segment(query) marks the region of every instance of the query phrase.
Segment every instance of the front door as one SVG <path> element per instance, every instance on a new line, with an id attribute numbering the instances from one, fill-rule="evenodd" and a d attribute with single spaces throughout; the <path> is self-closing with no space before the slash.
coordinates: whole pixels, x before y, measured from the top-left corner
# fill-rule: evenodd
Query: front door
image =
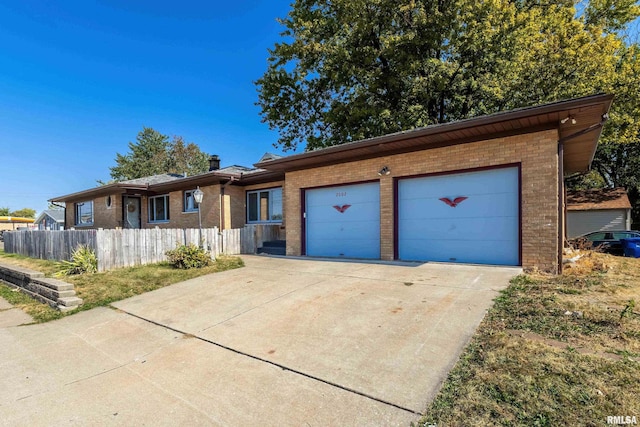
<path id="1" fill-rule="evenodd" d="M 141 200 L 139 197 L 135 197 L 123 196 L 123 228 L 141 228 Z"/>

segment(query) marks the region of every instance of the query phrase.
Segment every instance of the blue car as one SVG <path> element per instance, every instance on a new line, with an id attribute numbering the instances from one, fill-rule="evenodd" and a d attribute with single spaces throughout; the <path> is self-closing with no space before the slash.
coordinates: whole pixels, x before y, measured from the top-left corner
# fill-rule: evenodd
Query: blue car
<path id="1" fill-rule="evenodd" d="M 620 240 L 627 238 L 640 238 L 640 231 L 624 230 L 619 231 L 597 231 L 589 233 L 572 240 L 576 241 L 585 239 L 591 243 L 591 247 L 600 249 L 604 252 L 616 255 L 623 255 L 623 250 L 622 245 Z"/>

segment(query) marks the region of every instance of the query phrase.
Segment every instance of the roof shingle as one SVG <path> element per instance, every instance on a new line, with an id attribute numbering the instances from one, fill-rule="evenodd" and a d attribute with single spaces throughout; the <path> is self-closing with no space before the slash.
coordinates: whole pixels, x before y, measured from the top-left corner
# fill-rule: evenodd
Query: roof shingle
<path id="1" fill-rule="evenodd" d="M 613 189 L 600 189 L 578 190 L 567 190 L 567 210 L 581 211 L 588 210 L 628 209 L 632 209 L 625 188 L 615 188 Z"/>

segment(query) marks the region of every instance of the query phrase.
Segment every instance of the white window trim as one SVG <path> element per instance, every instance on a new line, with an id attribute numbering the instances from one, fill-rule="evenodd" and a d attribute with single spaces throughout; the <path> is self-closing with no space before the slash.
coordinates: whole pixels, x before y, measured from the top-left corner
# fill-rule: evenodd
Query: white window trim
<path id="1" fill-rule="evenodd" d="M 247 224 L 281 224 L 284 218 L 284 207 L 283 203 L 281 204 L 282 218 L 273 220 L 261 220 L 253 221 L 249 219 L 249 194 L 258 194 L 258 199 L 259 201 L 259 192 L 269 192 L 269 201 L 271 202 L 272 198 L 271 197 L 273 190 L 280 190 L 282 196 L 282 187 L 272 187 L 270 188 L 266 188 L 246 191 L 245 198 L 246 208 L 245 212 Z M 260 217 L 260 205 L 258 201 L 258 218 Z"/>
<path id="2" fill-rule="evenodd" d="M 182 213 L 197 213 L 198 211 L 198 205 L 195 201 L 195 198 L 193 201 L 194 208 L 192 209 L 187 209 L 187 201 L 186 196 L 187 198 L 187 193 L 192 193 L 196 191 L 196 189 L 191 189 L 193 190 L 184 190 L 182 200 L 183 198 L 183 206 Z"/>
<path id="3" fill-rule="evenodd" d="M 89 201 L 86 201 L 74 203 L 74 222 L 75 226 L 80 227 L 93 226 L 95 220 L 94 213 L 94 205 L 93 200 Z M 91 205 L 91 221 L 89 222 L 81 223 L 79 222 L 78 207 L 88 203 L 92 204 Z"/>
<path id="4" fill-rule="evenodd" d="M 148 222 L 151 224 L 167 223 L 170 222 L 170 213 L 169 194 L 160 195 L 148 197 Z M 164 215 L 166 219 L 158 220 L 151 220 L 152 214 L 152 201 L 160 198 L 165 198 L 165 204 Z"/>

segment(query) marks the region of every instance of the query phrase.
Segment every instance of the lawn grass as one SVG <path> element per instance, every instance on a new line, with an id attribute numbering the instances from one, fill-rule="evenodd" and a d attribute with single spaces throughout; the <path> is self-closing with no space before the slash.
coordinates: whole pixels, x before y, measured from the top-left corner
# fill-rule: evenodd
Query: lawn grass
<path id="1" fill-rule="evenodd" d="M 83 299 L 83 303 L 78 309 L 65 313 L 51 308 L 4 284 L 0 284 L 0 296 L 15 306 L 20 308 L 33 317 L 35 322 L 44 322 L 63 317 L 70 314 L 100 306 L 106 306 L 113 302 L 193 278 L 204 275 L 241 267 L 245 264 L 240 257 L 218 256 L 215 262 L 210 266 L 198 269 L 181 270 L 173 268 L 167 263 L 162 263 L 118 269 L 100 273 L 68 276 L 61 279 L 74 285 L 77 296 Z M 58 268 L 56 262 L 34 259 L 6 253 L 0 250 L 0 262 L 17 265 L 42 272 L 48 277 L 52 277 Z"/>
<path id="2" fill-rule="evenodd" d="M 420 425 L 456 426 L 478 426 L 501 425 L 508 426 L 607 425 L 607 416 L 635 416 L 640 420 L 640 311 L 635 304 L 640 302 L 640 260 L 587 252 L 586 256 L 560 276 L 533 274 L 520 275 L 512 280 L 510 286 L 499 296 L 423 418 Z"/>

